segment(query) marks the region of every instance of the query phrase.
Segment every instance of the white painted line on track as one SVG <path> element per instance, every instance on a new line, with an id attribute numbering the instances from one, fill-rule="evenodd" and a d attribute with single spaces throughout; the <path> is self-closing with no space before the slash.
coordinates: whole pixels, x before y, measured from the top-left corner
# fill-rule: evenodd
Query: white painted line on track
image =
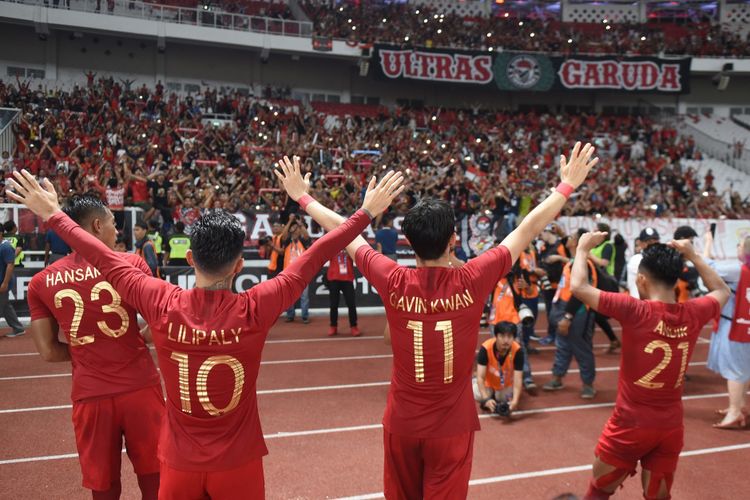
<path id="1" fill-rule="evenodd" d="M 4 354 L 0 354 L 0 358 L 11 357 L 17 357 L 34 356 L 38 356 L 39 354 L 35 352 L 26 352 L 24 353 L 16 353 Z"/>
<path id="2" fill-rule="evenodd" d="M 382 424 L 368 424 L 364 425 L 289 432 L 282 432 L 264 435 L 264 439 L 277 439 L 346 432 L 352 432 L 366 430 L 373 430 L 382 428 Z M 541 408 L 516 412 L 517 415 L 523 415 L 539 413 L 547 413 L 571 411 L 610 407 L 614 406 L 614 402 Z M 77 453 L 68 454 L 0 460 L 0 465 L 5 465 L 21 463 L 65 459 L 78 457 Z M 750 443 L 741 445 L 736 445 L 683 452 L 682 456 L 689 456 L 707 454 L 746 448 L 750 447 Z M 728 393 L 715 393 L 707 394 L 684 396 L 682 400 L 694 400 L 726 397 Z M 37 411 L 70 408 L 69 406 L 43 407 L 27 409 L 7 410 L 0 411 L 0 413 L 10 413 L 28 411 Z M 494 478 L 473 480 L 470 484 L 487 484 L 484 482 L 500 482 Z M 380 498 L 383 496 L 369 496 L 365 495 L 348 498 Z M 493 418 L 491 414 L 483 414 L 478 417 L 484 419 Z M 590 464 L 585 467 L 590 469 Z M 516 477 L 515 480 L 523 477 Z"/>
<path id="3" fill-rule="evenodd" d="M 469 486 L 477 486 L 517 480 L 534 478 L 588 471 L 592 468 L 591 464 L 542 470 L 497 476 L 471 480 Z M 685 451 L 680 454 L 680 457 L 687 457 L 728 452 L 750 448 L 750 443 L 744 443 L 742 444 Z M 339 500 L 367 500 L 384 498 L 383 493 L 372 493 L 370 494 L 358 495 L 339 498 Z"/>

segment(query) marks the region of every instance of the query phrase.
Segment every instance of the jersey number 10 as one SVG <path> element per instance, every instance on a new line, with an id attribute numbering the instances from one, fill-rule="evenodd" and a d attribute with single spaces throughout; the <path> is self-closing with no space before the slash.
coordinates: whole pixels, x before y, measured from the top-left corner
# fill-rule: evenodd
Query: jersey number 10
<path id="1" fill-rule="evenodd" d="M 444 360 L 443 381 L 445 384 L 452 383 L 453 379 L 453 365 L 454 355 L 452 322 L 448 320 L 436 322 L 434 332 L 443 332 Z M 423 383 L 425 379 L 424 354 L 424 347 L 423 343 L 424 331 L 424 322 L 411 320 L 407 324 L 407 329 L 413 330 L 413 342 L 416 382 Z"/>

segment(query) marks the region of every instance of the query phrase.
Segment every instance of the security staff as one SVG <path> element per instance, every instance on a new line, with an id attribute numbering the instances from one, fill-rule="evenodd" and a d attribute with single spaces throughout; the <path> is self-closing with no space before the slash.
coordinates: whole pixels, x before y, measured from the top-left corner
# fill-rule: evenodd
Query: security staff
<path id="1" fill-rule="evenodd" d="M 15 267 L 23 267 L 22 263 L 25 257 L 23 250 L 23 240 L 17 235 L 17 226 L 13 220 L 8 220 L 4 225 L 4 229 L 5 239 L 8 241 L 15 252 Z"/>
<path id="2" fill-rule="evenodd" d="M 153 243 L 159 265 L 161 266 L 163 262 L 163 239 L 160 231 L 161 227 L 159 222 L 153 219 L 148 223 L 149 231 L 147 234 L 148 239 Z"/>
<path id="3" fill-rule="evenodd" d="M 187 253 L 190 248 L 190 238 L 185 233 L 185 227 L 183 222 L 179 221 L 174 224 L 175 232 L 168 239 L 165 245 L 165 263 L 169 266 L 188 266 L 188 263 L 186 259 Z"/>

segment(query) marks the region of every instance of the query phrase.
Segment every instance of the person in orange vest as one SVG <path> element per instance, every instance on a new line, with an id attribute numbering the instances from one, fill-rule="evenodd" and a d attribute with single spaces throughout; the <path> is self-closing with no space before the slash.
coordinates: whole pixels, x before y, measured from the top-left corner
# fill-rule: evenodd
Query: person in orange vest
<path id="1" fill-rule="evenodd" d="M 158 259 L 154 243 L 148 238 L 148 225 L 141 221 L 135 223 L 134 230 L 134 236 L 136 240 L 135 245 L 135 254 L 143 258 L 151 271 L 152 275 L 159 278 L 158 263 Z"/>
<path id="2" fill-rule="evenodd" d="M 266 242 L 266 255 L 268 255 L 269 261 L 267 268 L 269 275 L 269 279 L 273 278 L 283 270 L 284 254 L 284 248 L 282 245 L 282 241 L 284 234 L 288 229 L 288 225 L 284 227 L 279 223 L 274 223 L 272 227 L 272 237 Z"/>
<path id="3" fill-rule="evenodd" d="M 564 387 L 562 380 L 566 374 L 574 357 L 578 363 L 583 384 L 581 395 L 582 399 L 593 399 L 596 394 L 593 384 L 595 377 L 595 359 L 593 351 L 593 332 L 595 313 L 572 295 L 570 278 L 573 259 L 565 265 L 550 319 L 556 323 L 557 332 L 555 357 L 552 372 L 554 378 L 543 386 L 544 391 L 557 391 Z M 580 229 L 568 237 L 566 246 L 571 255 L 576 255 L 577 246 L 579 238 L 588 231 L 584 229 Z M 596 267 L 589 259 L 588 264 L 590 281 L 595 288 L 599 282 Z"/>
<path id="4" fill-rule="evenodd" d="M 492 329 L 500 323 L 511 323 L 517 326 L 521 335 L 521 320 L 518 311 L 518 307 L 520 303 L 520 295 L 514 285 L 514 277 L 512 273 L 507 276 L 499 280 L 493 292 L 488 323 Z M 521 345 L 524 352 L 523 377 L 523 385 L 527 392 L 534 394 L 538 386 L 534 382 L 528 357 L 525 345 L 521 341 Z"/>
<path id="5" fill-rule="evenodd" d="M 518 325 L 507 321 L 502 321 L 492 326 L 493 337 L 485 341 L 480 348 L 477 355 L 476 381 L 474 385 L 474 396 L 482 409 L 508 417 L 514 411 L 518 409 L 522 390 L 522 383 L 525 355 L 522 345 L 515 340 L 518 329 Z M 508 407 L 503 407 L 504 402 Z"/>
<path id="6" fill-rule="evenodd" d="M 312 241 L 303 222 L 296 217 L 293 213 L 288 224 L 288 234 L 281 241 L 284 252 L 284 268 L 286 268 L 304 253 L 304 251 L 312 245 Z M 303 291 L 300 297 L 300 302 L 303 324 L 309 324 L 309 285 Z M 285 322 L 293 322 L 295 317 L 296 304 L 293 304 L 287 311 Z"/>

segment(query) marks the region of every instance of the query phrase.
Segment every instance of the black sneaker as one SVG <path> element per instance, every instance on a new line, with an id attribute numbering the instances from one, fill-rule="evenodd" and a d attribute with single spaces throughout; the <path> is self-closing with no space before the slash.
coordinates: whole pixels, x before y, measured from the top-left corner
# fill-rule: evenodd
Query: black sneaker
<path id="1" fill-rule="evenodd" d="M 6 337 L 11 338 L 12 338 L 24 335 L 26 332 L 23 330 L 19 331 L 14 331 L 5 335 Z"/>
<path id="2" fill-rule="evenodd" d="M 309 324 L 310 322 L 309 318 L 303 318 L 303 324 Z"/>
<path id="3" fill-rule="evenodd" d="M 290 318 L 288 316 L 285 320 L 286 323 L 289 323 L 294 321 L 294 318 Z"/>

